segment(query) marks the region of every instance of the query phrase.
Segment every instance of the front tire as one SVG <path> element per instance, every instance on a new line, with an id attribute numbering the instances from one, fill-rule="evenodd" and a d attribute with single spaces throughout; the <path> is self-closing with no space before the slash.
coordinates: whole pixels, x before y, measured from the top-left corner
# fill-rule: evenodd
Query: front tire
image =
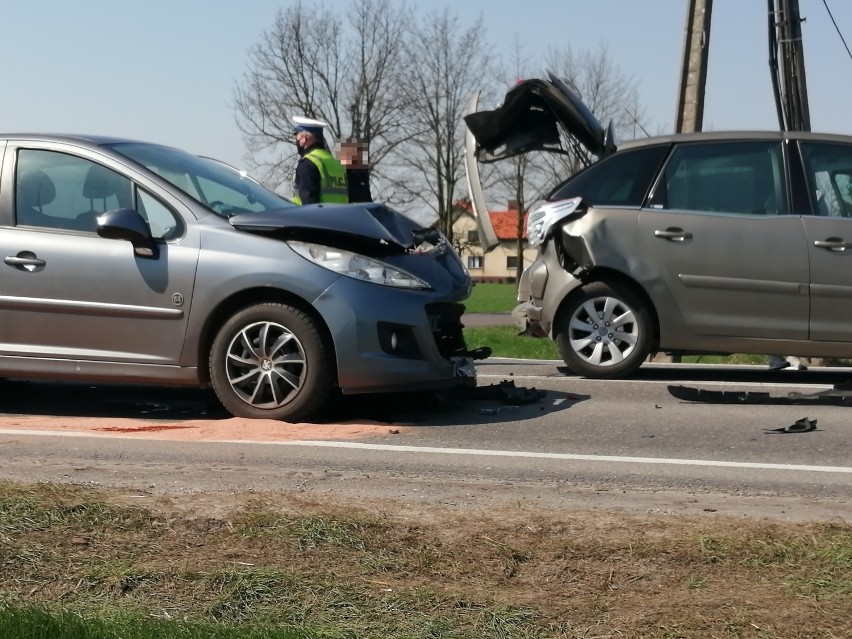
<path id="1" fill-rule="evenodd" d="M 607 379 L 626 377 L 638 370 L 649 354 L 652 346 L 652 323 L 651 314 L 643 300 L 628 288 L 601 282 L 593 282 L 585 287 L 575 290 L 565 302 L 554 329 L 554 339 L 566 365 L 579 375 L 590 378 Z"/>
<path id="2" fill-rule="evenodd" d="M 319 412 L 331 395 L 334 375 L 332 359 L 322 339 L 316 321 L 301 310 L 285 304 L 265 303 L 243 308 L 225 322 L 215 337 L 211 350 L 209 364 L 212 386 L 223 407 L 233 415 L 241 417 L 274 419 L 294 422 L 307 419 Z"/>

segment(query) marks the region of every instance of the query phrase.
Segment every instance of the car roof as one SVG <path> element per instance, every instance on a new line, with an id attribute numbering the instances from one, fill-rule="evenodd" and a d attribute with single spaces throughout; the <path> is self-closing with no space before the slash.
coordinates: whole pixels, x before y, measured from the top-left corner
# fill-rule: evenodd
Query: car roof
<path id="1" fill-rule="evenodd" d="M 119 143 L 137 143 L 141 141 L 137 140 L 115 136 L 84 134 L 48 133 L 0 133 L 0 140 L 12 141 L 13 140 L 34 140 L 41 141 L 72 142 L 97 145 L 99 146 L 103 145 Z"/>
<path id="2" fill-rule="evenodd" d="M 727 130 L 723 131 L 708 131 L 662 135 L 636 139 L 618 144 L 619 151 L 633 148 L 658 144 L 669 144 L 677 142 L 696 142 L 750 140 L 785 140 L 783 139 L 852 143 L 852 136 L 839 134 L 790 131 L 746 130 Z"/>

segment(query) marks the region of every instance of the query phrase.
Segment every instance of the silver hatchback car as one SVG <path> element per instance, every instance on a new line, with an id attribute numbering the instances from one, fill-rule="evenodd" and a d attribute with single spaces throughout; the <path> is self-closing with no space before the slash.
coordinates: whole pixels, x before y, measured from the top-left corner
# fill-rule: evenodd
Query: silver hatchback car
<path id="1" fill-rule="evenodd" d="M 296 206 L 225 164 L 159 145 L 110 138 L 43 135 L 0 135 L 0 245 L 5 266 L 0 277 L 0 377 L 77 381 L 212 386 L 224 407 L 233 415 L 294 421 L 315 416 L 336 393 L 375 393 L 475 385 L 475 370 L 463 339 L 461 316 L 473 282 L 445 237 L 380 204 Z"/>
<path id="2" fill-rule="evenodd" d="M 817 357 L 852 357 L 852 137 L 809 133 L 761 132 L 711 132 L 651 138 L 615 146 L 610 135 L 564 83 L 554 76 L 516 84 L 498 110 L 472 112 L 465 118 L 469 128 L 468 166 L 474 203 L 479 199 L 476 161 L 494 161 L 532 150 L 559 150 L 559 126 L 599 159 L 555 187 L 527 217 L 527 240 L 539 250 L 535 262 L 525 270 L 520 284 L 518 316 L 525 332 L 554 339 L 567 366 L 580 375 L 597 378 L 625 377 L 636 371 L 651 352 L 780 354 Z"/>

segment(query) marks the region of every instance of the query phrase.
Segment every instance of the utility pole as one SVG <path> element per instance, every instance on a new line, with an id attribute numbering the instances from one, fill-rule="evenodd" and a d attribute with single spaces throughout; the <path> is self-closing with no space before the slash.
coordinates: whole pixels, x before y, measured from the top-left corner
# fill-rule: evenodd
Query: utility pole
<path id="1" fill-rule="evenodd" d="M 693 132 L 702 130 L 707 67 L 709 53 L 712 0 L 690 0 L 687 17 L 681 81 L 677 109 L 676 132 Z"/>
<path id="2" fill-rule="evenodd" d="M 811 128 L 805 71 L 801 28 L 802 18 L 800 17 L 798 0 L 768 0 L 769 16 L 769 32 L 770 64 L 780 129 L 787 131 L 810 131 Z"/>
<path id="3" fill-rule="evenodd" d="M 709 53 L 712 0 L 689 0 L 689 4 L 686 21 L 684 50 L 676 117 L 676 125 L 675 132 L 682 133 L 702 131 L 707 68 Z M 681 362 L 681 356 L 657 354 L 654 361 L 670 361 L 676 363 Z"/>

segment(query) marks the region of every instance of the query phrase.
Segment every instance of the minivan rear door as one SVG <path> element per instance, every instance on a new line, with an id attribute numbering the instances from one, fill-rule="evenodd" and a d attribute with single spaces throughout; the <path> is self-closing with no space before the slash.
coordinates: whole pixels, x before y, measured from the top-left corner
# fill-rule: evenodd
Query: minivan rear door
<path id="1" fill-rule="evenodd" d="M 852 342 L 852 279 L 852 145 L 828 141 L 802 141 L 801 146 L 808 192 L 805 201 L 810 201 L 811 214 L 804 210 L 802 218 L 810 257 L 811 271 L 810 293 L 811 298 L 810 339 L 814 341 L 837 341 Z"/>

